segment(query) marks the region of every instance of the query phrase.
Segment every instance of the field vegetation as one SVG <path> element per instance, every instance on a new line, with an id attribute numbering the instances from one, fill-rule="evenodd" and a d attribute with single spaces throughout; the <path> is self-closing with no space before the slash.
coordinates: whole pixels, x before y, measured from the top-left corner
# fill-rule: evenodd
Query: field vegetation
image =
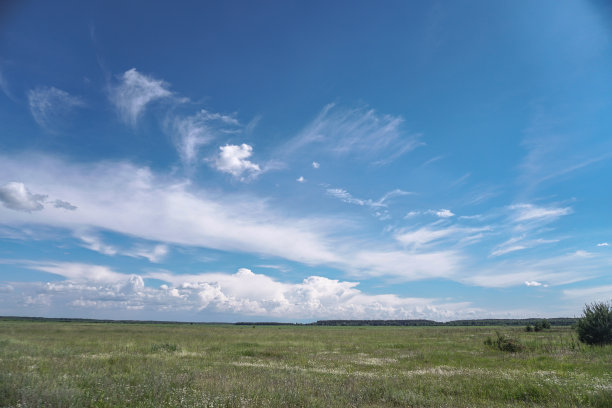
<path id="1" fill-rule="evenodd" d="M 508 327 L 355 327 L 150 324 L 0 321 L 0 407 L 60 407 L 83 406 L 106 407 L 128 406 L 143 407 L 177 406 L 198 407 L 556 407 L 612 407 L 612 346 L 591 346 L 580 343 L 570 327 L 554 327 L 538 332 L 526 332 L 524 326 Z M 509 339 L 518 348 L 507 351 L 502 344 Z"/>

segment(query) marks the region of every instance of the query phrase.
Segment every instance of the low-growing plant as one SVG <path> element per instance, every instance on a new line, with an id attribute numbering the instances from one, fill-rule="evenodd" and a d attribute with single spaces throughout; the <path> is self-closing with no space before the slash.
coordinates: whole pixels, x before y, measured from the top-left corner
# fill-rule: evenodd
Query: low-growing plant
<path id="1" fill-rule="evenodd" d="M 519 340 L 512 338 L 506 336 L 496 331 L 496 339 L 491 338 L 490 336 L 485 339 L 484 344 L 491 347 L 495 348 L 501 351 L 512 352 L 519 352 L 524 350 L 524 346 Z"/>
<path id="2" fill-rule="evenodd" d="M 576 330 L 580 341 L 592 345 L 602 345 L 612 343 L 612 302 L 594 302 L 596 303 L 584 305 L 583 315 L 576 324 Z"/>
<path id="3" fill-rule="evenodd" d="M 179 351 L 179 348 L 177 344 L 171 343 L 160 343 L 156 344 L 151 345 L 151 351 L 154 352 L 174 352 Z"/>

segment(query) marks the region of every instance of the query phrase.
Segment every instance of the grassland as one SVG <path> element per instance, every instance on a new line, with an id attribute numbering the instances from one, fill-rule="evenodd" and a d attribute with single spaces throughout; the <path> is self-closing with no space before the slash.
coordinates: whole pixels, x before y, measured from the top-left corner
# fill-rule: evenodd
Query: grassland
<path id="1" fill-rule="evenodd" d="M 590 347 L 579 344 L 570 328 L 554 328 L 546 332 L 527 333 L 521 328 L 470 327 L 383 327 L 243 326 L 221 325 L 82 323 L 0 321 L 0 407 L 132 406 L 143 407 L 176 406 L 212 407 L 385 407 L 389 406 L 430 407 L 612 407 L 612 347 Z M 482 343 L 489 336 L 496 337 L 496 331 L 519 340 L 525 349 L 517 353 L 503 352 Z"/>

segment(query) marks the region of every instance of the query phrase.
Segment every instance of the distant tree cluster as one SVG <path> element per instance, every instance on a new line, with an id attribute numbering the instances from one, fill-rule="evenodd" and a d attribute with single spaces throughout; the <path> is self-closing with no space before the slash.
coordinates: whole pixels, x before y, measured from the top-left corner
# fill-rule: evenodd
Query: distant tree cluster
<path id="1" fill-rule="evenodd" d="M 529 324 L 526 326 L 525 331 L 530 332 L 535 331 L 533 332 L 538 332 L 546 329 L 550 329 L 552 327 L 551 326 L 550 322 L 546 319 L 536 321 L 533 325 L 533 326 Z"/>
<path id="2" fill-rule="evenodd" d="M 575 327 L 580 341 L 592 345 L 597 345 L 612 344 L 612 302 L 598 302 L 585 306 L 583 310 L 583 317 L 578 320 Z"/>

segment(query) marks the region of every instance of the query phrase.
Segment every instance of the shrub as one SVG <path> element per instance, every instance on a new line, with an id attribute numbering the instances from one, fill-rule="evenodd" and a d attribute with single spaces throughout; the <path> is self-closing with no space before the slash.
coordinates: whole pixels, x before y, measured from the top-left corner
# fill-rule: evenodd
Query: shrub
<path id="1" fill-rule="evenodd" d="M 583 315 L 576 324 L 576 330 L 580 341 L 592 345 L 602 345 L 612 343 L 612 302 L 608 303 L 604 302 L 596 302 L 585 306 L 583 310 Z"/>
<path id="2" fill-rule="evenodd" d="M 515 352 L 523 351 L 524 347 L 517 339 L 510 338 L 503 335 L 496 331 L 497 338 L 493 340 L 490 336 L 485 339 L 484 344 L 491 347 L 499 349 L 500 351 Z"/>
<path id="3" fill-rule="evenodd" d="M 171 343 L 160 343 L 156 344 L 151 345 L 151 351 L 154 352 L 175 352 L 180 350 L 180 349 L 177 344 Z"/>
<path id="4" fill-rule="evenodd" d="M 527 332 L 531 332 L 533 330 L 532 326 L 528 325 L 525 327 L 525 331 Z"/>

